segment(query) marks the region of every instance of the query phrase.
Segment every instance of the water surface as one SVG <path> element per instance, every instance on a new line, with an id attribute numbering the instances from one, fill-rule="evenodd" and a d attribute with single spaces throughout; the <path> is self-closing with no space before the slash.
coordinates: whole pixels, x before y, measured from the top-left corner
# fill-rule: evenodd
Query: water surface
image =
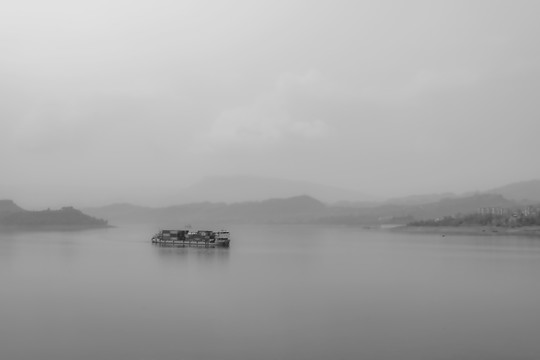
<path id="1" fill-rule="evenodd" d="M 298 226 L 238 226 L 232 229 L 233 240 L 230 248 L 182 248 L 160 247 L 150 243 L 148 238 L 158 229 L 150 226 L 130 226 L 81 232 L 0 234 L 0 359 L 74 360 L 78 359 L 359 359 L 540 359 L 540 353 L 540 239 L 512 237 L 485 237 L 400 234 L 357 229 Z"/>

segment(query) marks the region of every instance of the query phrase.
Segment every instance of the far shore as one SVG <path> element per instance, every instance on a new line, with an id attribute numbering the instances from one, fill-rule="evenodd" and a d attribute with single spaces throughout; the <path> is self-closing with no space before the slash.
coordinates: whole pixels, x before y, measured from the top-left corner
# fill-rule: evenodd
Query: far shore
<path id="1" fill-rule="evenodd" d="M 114 228 L 117 226 L 109 225 L 90 226 L 86 225 L 52 225 L 30 226 L 6 225 L 0 225 L 0 232 L 8 233 L 21 232 L 74 232 L 101 229 Z"/>
<path id="2" fill-rule="evenodd" d="M 491 236 L 531 236 L 540 237 L 540 226 L 534 226 L 514 228 L 491 226 L 454 226 L 456 227 L 448 226 L 411 226 L 406 225 L 402 226 L 399 226 L 388 229 L 389 231 L 414 234 L 440 234 L 444 236 L 447 235 L 468 235 Z"/>

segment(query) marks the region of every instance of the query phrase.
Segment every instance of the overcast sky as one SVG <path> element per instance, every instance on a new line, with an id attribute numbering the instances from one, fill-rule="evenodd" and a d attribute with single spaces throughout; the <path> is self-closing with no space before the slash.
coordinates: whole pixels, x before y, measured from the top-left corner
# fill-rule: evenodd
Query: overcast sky
<path id="1" fill-rule="evenodd" d="M 0 198 L 10 198 L 25 206 L 95 205 L 118 201 L 142 202 L 190 184 L 205 176 L 243 174 L 309 181 L 353 189 L 383 197 L 432 192 L 481 190 L 515 181 L 540 178 L 540 148 L 540 1 L 400 1 L 287 1 L 69 0 L 3 0 L 0 7 Z"/>

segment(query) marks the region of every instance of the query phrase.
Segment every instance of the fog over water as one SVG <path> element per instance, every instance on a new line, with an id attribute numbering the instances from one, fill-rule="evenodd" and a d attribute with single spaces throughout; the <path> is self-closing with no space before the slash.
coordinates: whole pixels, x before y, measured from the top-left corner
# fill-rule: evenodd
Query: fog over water
<path id="1" fill-rule="evenodd" d="M 534 1 L 318 1 L 192 1 L 100 0 L 92 2 L 5 0 L 0 13 L 0 163 L 2 171 L 0 198 L 13 198 L 24 207 L 39 208 L 64 205 L 93 206 L 125 201 L 149 206 L 206 176 L 239 174 L 309 181 L 361 191 L 378 198 L 433 192 L 484 190 L 516 181 L 540 178 L 539 168 L 528 163 L 529 155 L 539 153 L 539 49 L 539 3 Z"/>
<path id="2" fill-rule="evenodd" d="M 159 247 L 148 242 L 153 226 L 132 227 L 67 233 L 25 233 L 0 235 L 0 286 L 2 293 L 0 312 L 0 357 L 5 359 L 80 360 L 113 359 L 331 359 L 535 359 L 540 358 L 540 345 L 537 340 L 540 329 L 540 289 L 537 284 L 540 273 L 540 243 L 536 239 L 503 237 L 442 237 L 438 235 L 407 235 L 357 229 L 296 226 L 239 226 L 231 228 L 234 238 L 230 248 L 189 248 Z"/>

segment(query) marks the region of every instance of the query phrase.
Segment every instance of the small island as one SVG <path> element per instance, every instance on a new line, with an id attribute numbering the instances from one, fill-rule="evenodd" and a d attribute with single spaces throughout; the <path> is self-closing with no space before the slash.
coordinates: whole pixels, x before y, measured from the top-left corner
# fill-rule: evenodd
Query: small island
<path id="1" fill-rule="evenodd" d="M 111 227 L 106 220 L 95 218 L 85 214 L 79 210 L 72 207 L 63 207 L 58 210 L 53 210 L 49 209 L 40 211 L 29 211 L 20 207 L 11 200 L 0 200 L 0 230 L 5 231 L 56 231 L 81 230 L 103 228 Z"/>

